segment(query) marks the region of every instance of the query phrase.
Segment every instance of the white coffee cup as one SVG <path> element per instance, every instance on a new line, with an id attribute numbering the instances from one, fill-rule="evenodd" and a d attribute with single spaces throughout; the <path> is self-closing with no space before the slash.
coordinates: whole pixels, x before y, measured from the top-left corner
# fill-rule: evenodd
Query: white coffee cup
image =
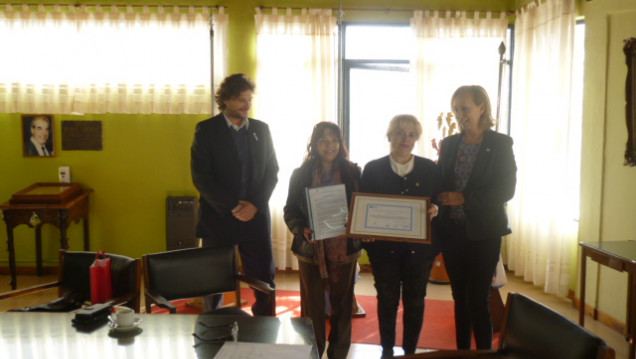
<path id="1" fill-rule="evenodd" d="M 127 307 L 121 306 L 117 306 L 113 308 L 115 309 L 114 316 L 114 320 L 118 327 L 131 327 L 134 323 L 134 313 L 133 309 Z"/>

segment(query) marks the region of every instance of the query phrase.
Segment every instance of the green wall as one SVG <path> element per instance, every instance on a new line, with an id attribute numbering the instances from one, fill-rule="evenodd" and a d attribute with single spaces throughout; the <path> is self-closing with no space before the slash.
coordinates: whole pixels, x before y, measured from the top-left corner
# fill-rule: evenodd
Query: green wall
<path id="1" fill-rule="evenodd" d="M 625 81 L 627 69 L 622 48 L 624 39 L 636 36 L 636 3 L 632 0 L 594 0 L 583 5 L 586 22 L 586 47 L 583 120 L 581 190 L 581 215 L 579 233 L 579 241 L 611 241 L 636 239 L 636 222 L 634 218 L 636 211 L 636 168 L 623 166 L 623 156 L 627 139 L 627 132 L 625 120 Z M 599 310 L 622 322 L 626 318 L 627 275 L 597 264 L 588 260 L 586 297 L 588 305 L 597 306 Z M 574 289 L 579 290 L 578 285 Z"/>
<path id="2" fill-rule="evenodd" d="M 57 154 L 56 158 L 22 158 L 20 114 L 0 114 L 0 201 L 8 200 L 13 193 L 35 182 L 57 181 L 57 168 L 65 164 L 71 167 L 72 180 L 95 190 L 90 199 L 90 222 L 91 250 L 103 249 L 107 251 L 137 257 L 147 253 L 165 250 L 165 198 L 170 195 L 197 195 L 191 181 L 189 164 L 190 158 L 189 151 L 196 122 L 210 116 L 202 115 L 127 115 L 115 114 L 78 116 L 55 115 L 55 137 Z M 255 74 L 255 30 L 254 21 L 255 7 L 321 7 L 338 8 L 338 0 L 275 0 L 267 1 L 245 0 L 221 1 L 179 1 L 178 5 L 223 5 L 230 19 L 229 50 L 229 72 L 245 72 L 252 78 Z M 62 120 L 90 120 L 103 121 L 103 151 L 61 151 L 60 129 Z M 514 8 L 514 1 L 488 0 L 477 2 L 470 0 L 397 0 L 390 3 L 391 9 L 490 10 L 505 10 Z M 34 266 L 34 231 L 24 225 L 15 228 L 16 258 L 18 266 Z M 394 22 L 408 23 L 411 13 L 407 11 L 356 11 L 345 11 L 345 21 Z M 45 265 L 56 264 L 59 245 L 59 230 L 48 224 L 43 226 L 43 246 Z M 387 2 L 383 0 L 343 0 L 344 9 L 387 9 Z M 69 227 L 70 249 L 80 249 L 82 241 L 81 225 L 73 224 Z M 70 4 L 105 4 L 105 0 L 91 1 L 24 1 L 29 4 L 47 3 Z M 136 5 L 173 4 L 177 1 L 111 1 L 107 3 Z M 0 254 L 0 266 L 7 266 L 8 256 L 5 249 Z M 6 228 L 3 221 L 0 225 L 0 240 L 6 240 Z M 280 178 L 280 186 L 289 180 Z"/>
<path id="3" fill-rule="evenodd" d="M 196 191 L 192 185 L 189 169 L 189 149 L 193 136 L 195 123 L 208 116 L 181 115 L 175 116 L 145 115 L 90 115 L 82 116 L 56 115 L 54 121 L 55 144 L 57 156 L 53 158 L 23 158 L 20 114 L 0 114 L 0 155 L 3 160 L 0 187 L 0 197 L 4 201 L 17 191 L 35 182 L 57 182 L 57 167 L 64 165 L 71 166 L 72 180 L 94 190 L 90 198 L 90 229 L 92 250 L 103 249 L 107 251 L 138 257 L 145 253 L 165 250 L 165 198 L 170 195 L 196 195 Z M 61 151 L 61 121 L 78 119 L 102 121 L 103 151 Z M 34 258 L 34 231 L 22 225 L 15 228 L 16 256 L 18 266 L 32 266 Z M 59 247 L 59 231 L 51 225 L 45 224 L 43 228 L 44 260 L 56 262 L 56 252 Z M 69 229 L 70 247 L 77 250 L 82 247 L 82 237 L 81 226 L 72 224 Z M 7 252 L 2 250 L 0 257 L 5 265 L 7 261 Z M 4 240 L 6 228 L 3 221 L 0 235 Z"/>

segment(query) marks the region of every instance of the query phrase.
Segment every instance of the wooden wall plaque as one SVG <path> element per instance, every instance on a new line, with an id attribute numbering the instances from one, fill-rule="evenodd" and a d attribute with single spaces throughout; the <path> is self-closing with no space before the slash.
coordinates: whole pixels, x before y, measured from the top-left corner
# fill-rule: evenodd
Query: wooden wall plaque
<path id="1" fill-rule="evenodd" d="M 62 121 L 61 125 L 62 143 L 62 150 L 87 150 L 102 151 L 102 121 Z"/>

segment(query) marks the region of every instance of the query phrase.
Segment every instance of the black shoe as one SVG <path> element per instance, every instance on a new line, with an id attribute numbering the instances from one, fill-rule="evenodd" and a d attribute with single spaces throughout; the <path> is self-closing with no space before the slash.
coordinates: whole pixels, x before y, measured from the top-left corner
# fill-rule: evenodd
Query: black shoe
<path id="1" fill-rule="evenodd" d="M 352 317 L 355 318 L 366 317 L 366 312 L 362 306 L 356 301 L 354 301 L 354 308 Z"/>

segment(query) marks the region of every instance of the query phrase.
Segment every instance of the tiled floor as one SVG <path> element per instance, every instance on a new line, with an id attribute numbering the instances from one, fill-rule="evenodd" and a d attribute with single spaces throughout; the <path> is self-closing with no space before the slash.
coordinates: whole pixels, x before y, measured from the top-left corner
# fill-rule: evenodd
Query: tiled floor
<path id="1" fill-rule="evenodd" d="M 508 292 L 520 292 L 554 309 L 575 321 L 578 321 L 578 312 L 572 305 L 570 300 L 546 294 L 539 288 L 508 274 L 508 284 L 499 290 L 504 300 Z M 628 345 L 621 334 L 588 317 L 586 321 L 586 328 L 595 333 L 606 341 L 609 345 L 615 349 L 617 359 L 627 359 Z M 50 289 L 45 291 L 20 297 L 20 299 L 13 298 L 0 301 L 0 311 L 5 311 L 9 309 L 38 304 L 57 297 L 56 289 Z M 381 351 L 380 347 L 376 345 L 360 344 L 353 344 L 348 359 L 374 359 L 380 357 Z M 450 286 L 446 285 L 431 284 L 427 287 L 427 299 L 451 300 Z M 375 295 L 375 289 L 373 285 L 373 279 L 371 273 L 362 273 L 361 278 L 356 285 L 355 293 L 361 295 Z M 298 279 L 297 274 L 282 273 L 277 276 L 277 289 L 298 290 Z M 56 276 L 18 276 L 19 288 L 26 288 L 33 285 L 55 281 Z M 9 290 L 9 276 L 0 274 L 0 294 Z M 401 349 L 396 347 L 396 354 L 401 353 Z M 375 308 L 365 308 L 366 311 L 375 310 Z"/>

